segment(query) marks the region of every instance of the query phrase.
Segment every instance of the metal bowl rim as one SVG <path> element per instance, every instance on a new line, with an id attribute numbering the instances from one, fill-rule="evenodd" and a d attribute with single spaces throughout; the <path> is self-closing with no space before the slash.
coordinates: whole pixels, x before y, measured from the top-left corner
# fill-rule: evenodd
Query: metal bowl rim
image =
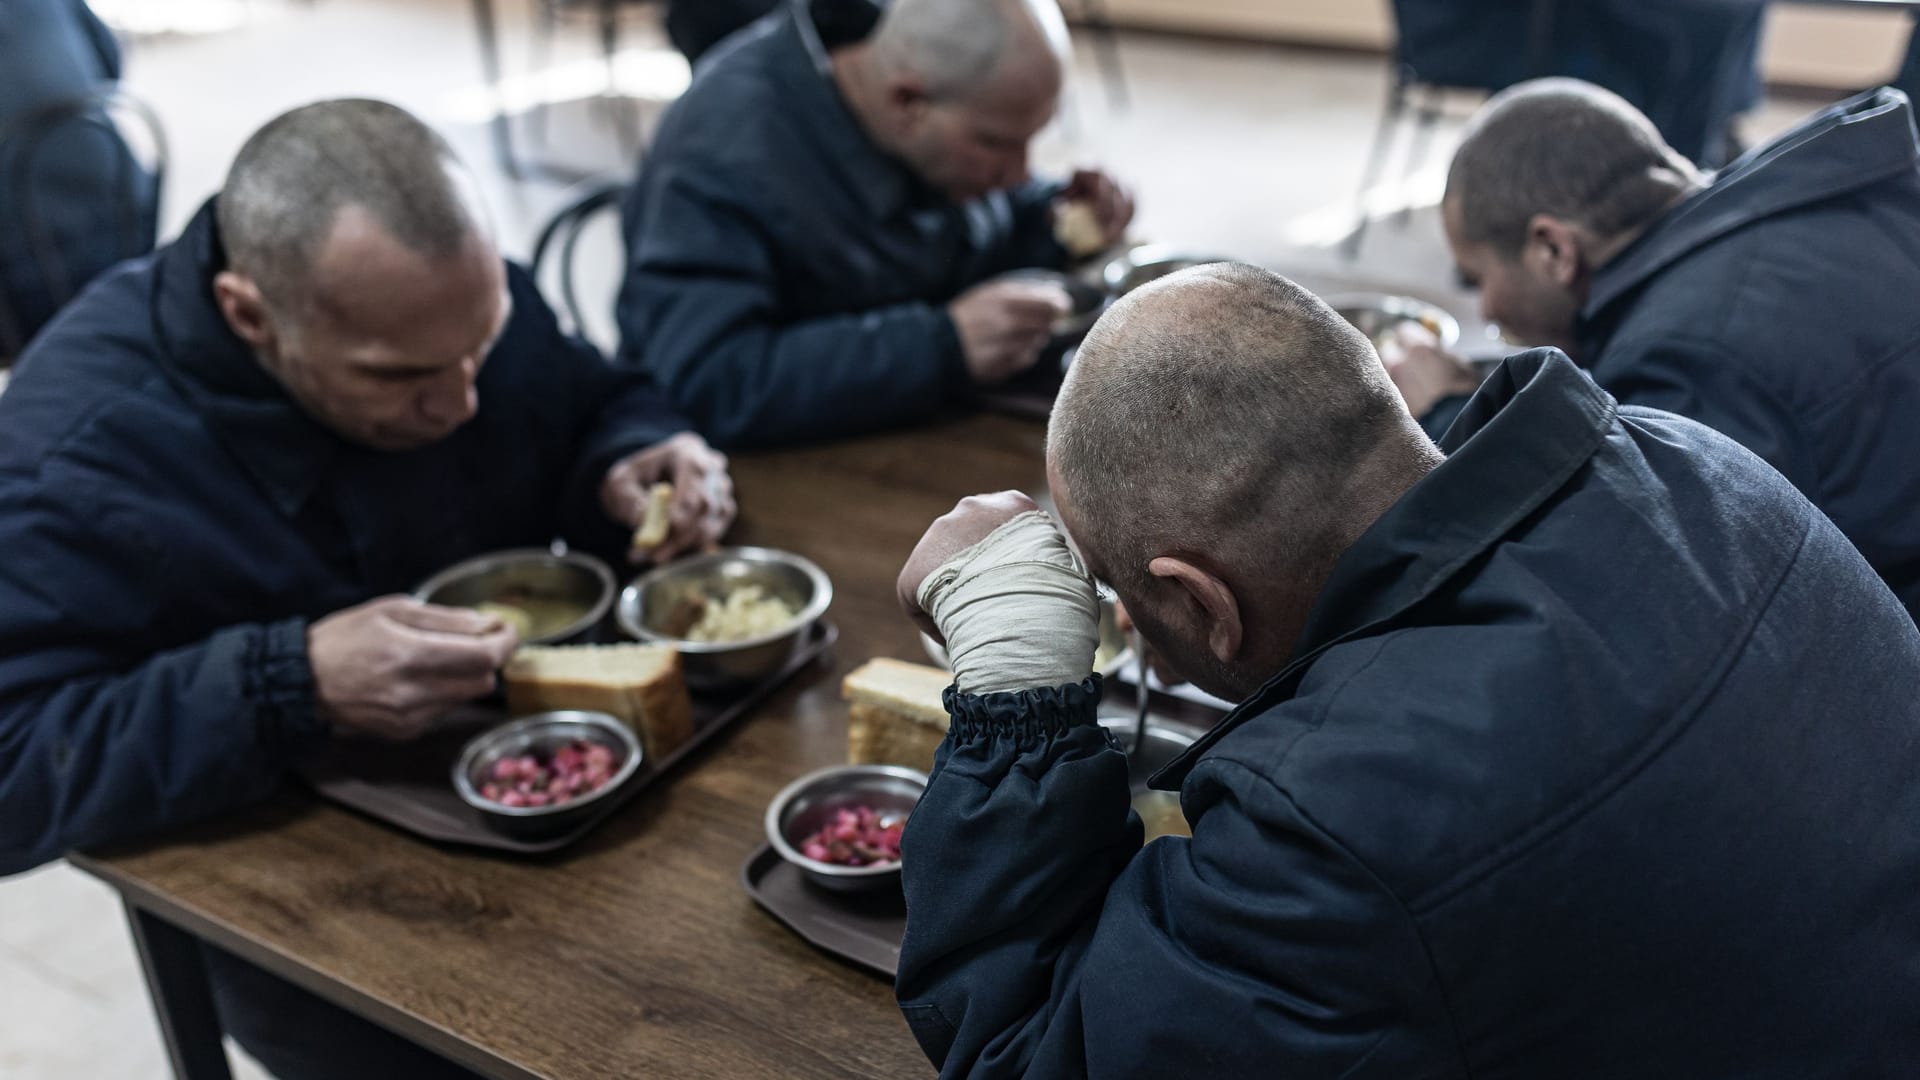
<path id="1" fill-rule="evenodd" d="M 600 593 L 586 615 L 556 632 L 527 640 L 524 644 L 548 644 L 566 640 L 598 624 L 613 606 L 618 592 L 618 583 L 610 567 L 597 557 L 573 550 L 559 551 L 530 547 L 509 549 L 475 555 L 437 572 L 414 589 L 411 595 L 417 601 L 427 603 L 430 595 L 439 589 L 479 570 L 520 561 L 547 560 L 588 570 L 600 583 Z"/>
<path id="2" fill-rule="evenodd" d="M 682 653 L 704 655 L 733 653 L 776 642 L 794 635 L 817 621 L 829 607 L 833 596 L 832 582 L 819 566 L 800 555 L 779 549 L 755 546 L 723 548 L 707 554 L 653 568 L 635 578 L 621 590 L 615 610 L 615 618 L 622 631 L 635 640 L 672 645 Z M 646 628 L 638 618 L 639 596 L 647 585 L 709 562 L 721 562 L 731 558 L 792 566 L 801 571 L 813 585 L 813 595 L 804 609 L 787 626 L 755 637 L 727 642 L 696 642 L 663 634 Z"/>
<path id="3" fill-rule="evenodd" d="M 1155 243 L 1134 246 L 1109 259 L 1102 267 L 1100 278 L 1109 293 L 1119 297 L 1126 277 L 1140 268 L 1157 263 L 1176 260 L 1191 261 L 1197 265 L 1239 261 L 1229 257 L 1206 252 L 1182 250 L 1171 245 Z"/>
<path id="4" fill-rule="evenodd" d="M 898 872 L 902 863 L 897 861 L 861 867 L 848 867 L 813 860 L 797 851 L 783 834 L 779 823 L 785 807 L 807 789 L 830 777 L 854 775 L 884 777 L 915 782 L 924 794 L 930 779 L 927 774 L 903 766 L 871 764 L 830 766 L 805 774 L 786 785 L 769 804 L 764 819 L 765 830 L 770 844 L 783 859 L 807 871 L 829 877 L 847 879 L 870 878 Z"/>
<path id="5" fill-rule="evenodd" d="M 1438 336 L 1443 347 L 1453 347 L 1458 344 L 1461 332 L 1458 319 L 1449 311 L 1437 304 L 1404 294 L 1373 292 L 1348 292 L 1328 295 L 1320 299 L 1338 313 L 1341 309 L 1368 308 L 1392 316 L 1417 320 L 1420 314 L 1429 314 L 1437 317 L 1443 331 Z M 1417 308 L 1417 312 L 1404 310 Z"/>
<path id="6" fill-rule="evenodd" d="M 644 750 L 631 730 L 610 714 L 586 710 L 554 710 L 516 718 L 473 737 L 467 742 L 453 769 L 454 786 L 465 802 L 483 812 L 503 817 L 532 818 L 581 809 L 609 796 L 634 775 L 642 761 Z M 478 759 L 490 746 L 524 730 L 562 722 L 584 724 L 610 732 L 627 751 L 625 760 L 607 784 L 587 795 L 544 807 L 509 807 L 485 798 L 473 785 L 470 774 Z"/>

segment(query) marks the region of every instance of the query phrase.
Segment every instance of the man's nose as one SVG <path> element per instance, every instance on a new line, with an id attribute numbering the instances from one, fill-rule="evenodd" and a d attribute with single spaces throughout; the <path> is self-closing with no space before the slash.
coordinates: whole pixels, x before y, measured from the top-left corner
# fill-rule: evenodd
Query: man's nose
<path id="1" fill-rule="evenodd" d="M 456 425 L 472 418 L 478 411 L 476 380 L 478 365 L 477 359 L 470 356 L 435 382 L 422 398 L 421 411 L 428 420 L 438 424 Z"/>

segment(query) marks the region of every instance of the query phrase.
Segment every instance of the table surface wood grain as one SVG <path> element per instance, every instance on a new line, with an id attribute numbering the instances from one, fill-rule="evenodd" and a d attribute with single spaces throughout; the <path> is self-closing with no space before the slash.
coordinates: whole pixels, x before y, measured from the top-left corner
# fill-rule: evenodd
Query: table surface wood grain
<path id="1" fill-rule="evenodd" d="M 754 905 L 737 880 L 742 863 L 763 840 L 762 815 L 770 798 L 795 775 L 845 759 L 845 710 L 838 693 L 841 676 L 873 655 L 923 660 L 916 635 L 893 601 L 894 575 L 929 521 L 966 494 L 1007 488 L 1043 492 L 1043 425 L 1003 416 L 948 417 L 908 432 L 733 458 L 741 517 L 729 541 L 785 547 L 818 561 L 836 584 L 830 615 L 842 631 L 835 651 L 579 844 L 548 858 L 524 859 L 435 846 L 320 800 L 292 781 L 271 801 L 145 843 L 74 857 L 135 904 L 489 1076 L 902 1077 L 930 1072 L 895 1006 L 889 984 L 812 948 Z"/>

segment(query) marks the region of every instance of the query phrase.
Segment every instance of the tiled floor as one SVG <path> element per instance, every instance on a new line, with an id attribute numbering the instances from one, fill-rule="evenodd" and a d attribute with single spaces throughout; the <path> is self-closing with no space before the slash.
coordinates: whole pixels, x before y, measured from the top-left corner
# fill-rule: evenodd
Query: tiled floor
<path id="1" fill-rule="evenodd" d="M 1117 112 L 1087 67 L 1065 115 L 1035 150 L 1041 166 L 1101 161 L 1135 185 L 1140 201 L 1137 236 L 1289 267 L 1354 272 L 1325 247 L 1344 231 L 1387 77 L 1382 60 L 1366 55 L 1128 35 L 1123 50 L 1133 105 Z M 127 87 L 155 104 L 174 151 L 162 232 L 172 234 L 217 186 L 229 160 L 249 131 L 289 106 L 323 96 L 376 95 L 409 107 L 445 130 L 486 183 L 506 251 L 524 256 L 539 223 L 563 198 L 558 185 L 510 183 L 494 166 L 483 123 L 487 103 L 465 0 L 168 0 L 97 0 L 97 5 L 151 30 L 157 24 L 198 29 L 143 36 L 131 45 Z M 0 882 L 0 1078 L 139 1078 L 165 1075 L 165 1061 L 118 905 L 105 888 L 61 864 Z M 604 75 L 582 30 L 564 38 L 546 79 L 527 78 L 527 0 L 500 0 L 514 99 L 554 98 L 554 144 L 569 157 L 618 169 L 621 159 L 610 128 L 576 98 L 596 92 Z M 1471 306 L 1451 288 L 1448 263 L 1430 209 L 1373 230 L 1357 270 L 1360 275 Z M 619 64 L 624 84 L 665 98 L 686 78 L 685 68 L 646 24 L 634 25 Z M 1424 171 L 1377 193 L 1379 205 L 1432 202 L 1457 124 L 1449 121 L 1429 149 Z M 614 238 L 603 233 L 585 243 L 584 294 L 610 298 L 617 259 Z M 1755 138 L 1777 130 L 1817 103 L 1772 101 L 1749 124 Z M 604 314 L 589 317 L 589 330 L 604 340 Z M 262 1075 L 242 1061 L 239 1076 Z"/>

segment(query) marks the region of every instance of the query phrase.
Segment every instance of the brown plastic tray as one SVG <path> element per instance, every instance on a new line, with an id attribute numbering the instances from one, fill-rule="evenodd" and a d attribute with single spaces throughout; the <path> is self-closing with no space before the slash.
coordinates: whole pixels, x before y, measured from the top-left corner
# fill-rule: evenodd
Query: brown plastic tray
<path id="1" fill-rule="evenodd" d="M 309 761 L 296 771 L 322 796 L 395 827 L 430 840 L 529 854 L 553 851 L 573 843 L 672 770 L 677 763 L 724 730 L 831 647 L 839 635 L 836 626 L 823 620 L 813 627 L 803 648 L 779 673 L 752 688 L 727 695 L 693 697 L 694 732 L 689 740 L 657 762 L 647 762 L 592 815 L 567 832 L 532 840 L 508 836 L 490 827 L 478 811 L 464 802 L 452 787 L 451 771 L 468 739 L 507 719 L 501 708 L 475 706 L 457 712 L 445 726 L 422 740 L 401 744 L 362 740 L 333 740 L 323 757 Z"/>
<path id="2" fill-rule="evenodd" d="M 896 975 L 906 918 L 904 897 L 897 886 L 868 893 L 837 893 L 816 886 L 768 845 L 761 845 L 742 866 L 741 880 L 750 897 L 771 915 L 815 947 L 892 980 Z"/>

